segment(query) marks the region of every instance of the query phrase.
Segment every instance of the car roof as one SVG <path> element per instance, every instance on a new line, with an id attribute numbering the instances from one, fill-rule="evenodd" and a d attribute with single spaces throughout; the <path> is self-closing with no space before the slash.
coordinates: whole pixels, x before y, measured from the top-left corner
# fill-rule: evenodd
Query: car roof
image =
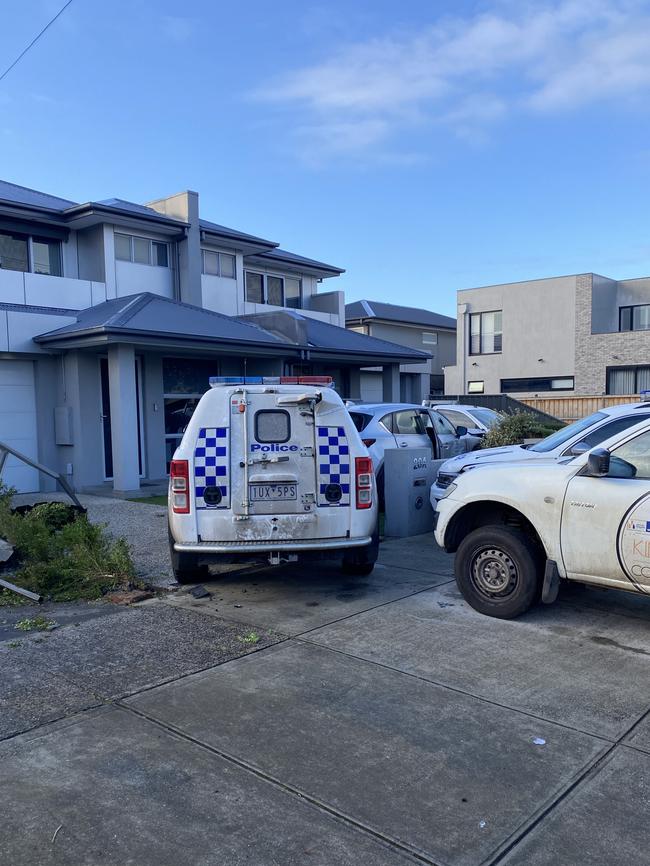
<path id="1" fill-rule="evenodd" d="M 421 411 L 427 411 L 427 408 L 422 406 L 421 404 L 409 403 L 366 403 L 362 404 L 359 404 L 349 407 L 349 411 L 364 411 L 374 413 L 378 411 L 383 411 L 387 412 L 398 411 L 409 409 L 417 409 Z"/>
<path id="2" fill-rule="evenodd" d="M 635 411 L 650 411 L 650 401 L 640 401 L 638 402 L 621 404 L 614 406 L 606 407 L 596 410 L 612 416 L 628 414 Z"/>
<path id="3" fill-rule="evenodd" d="M 497 414 L 496 410 L 484 406 L 452 403 L 437 403 L 430 406 L 436 410 L 447 409 L 462 410 L 460 411 L 470 412 L 475 409 L 479 409 L 491 411 Z"/>

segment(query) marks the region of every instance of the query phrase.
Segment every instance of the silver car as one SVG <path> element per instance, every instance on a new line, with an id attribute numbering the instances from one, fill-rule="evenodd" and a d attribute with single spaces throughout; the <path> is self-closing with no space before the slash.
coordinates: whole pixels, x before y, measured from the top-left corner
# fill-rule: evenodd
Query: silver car
<path id="1" fill-rule="evenodd" d="M 352 419 L 370 453 L 377 479 L 380 502 L 383 502 L 383 466 L 385 450 L 391 448 L 431 448 L 432 459 L 447 459 L 474 450 L 480 443 L 480 438 L 469 435 L 464 427 L 455 428 L 444 416 L 434 410 L 415 404 L 405 403 L 359 404 L 347 407 Z"/>
<path id="2" fill-rule="evenodd" d="M 485 407 L 452 403 L 444 404 L 431 402 L 426 404 L 429 408 L 432 408 L 450 421 L 454 427 L 464 426 L 472 436 L 482 437 L 501 420 L 502 416 L 494 410 Z"/>

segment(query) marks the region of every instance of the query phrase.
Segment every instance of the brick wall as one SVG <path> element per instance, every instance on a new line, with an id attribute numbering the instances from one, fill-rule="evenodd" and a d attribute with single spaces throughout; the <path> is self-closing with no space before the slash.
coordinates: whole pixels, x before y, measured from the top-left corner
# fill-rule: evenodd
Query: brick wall
<path id="1" fill-rule="evenodd" d="M 606 367 L 650 364 L 650 331 L 603 333 L 593 334 L 591 318 L 593 279 L 593 274 L 583 274 L 576 277 L 576 329 L 575 352 L 575 394 L 597 395 L 606 393 Z"/>

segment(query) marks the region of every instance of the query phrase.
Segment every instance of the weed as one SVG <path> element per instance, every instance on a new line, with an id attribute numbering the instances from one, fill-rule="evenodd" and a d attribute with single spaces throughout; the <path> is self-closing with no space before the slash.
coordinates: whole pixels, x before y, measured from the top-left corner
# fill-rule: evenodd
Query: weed
<path id="1" fill-rule="evenodd" d="M 0 535 L 15 547 L 19 563 L 16 573 L 16 582 L 25 588 L 60 601 L 80 599 L 92 600 L 97 599 L 107 592 L 124 586 L 132 580 L 134 571 L 127 544 L 124 539 L 111 540 L 106 534 L 104 526 L 91 523 L 85 514 L 74 514 L 66 504 L 55 502 L 38 505 L 24 515 L 11 510 L 11 500 L 15 491 L 9 488 L 0 487 Z"/>
<path id="2" fill-rule="evenodd" d="M 250 644 L 255 644 L 259 642 L 260 638 L 256 632 L 252 631 L 243 636 L 239 636 L 239 640 L 245 643 Z"/>
<path id="3" fill-rule="evenodd" d="M 15 624 L 14 628 L 23 631 L 41 631 L 50 630 L 57 625 L 55 621 L 46 619 L 43 615 L 39 614 L 37 616 L 20 620 Z"/>
<path id="4" fill-rule="evenodd" d="M 12 648 L 17 648 L 21 646 L 23 642 L 19 641 L 15 640 L 16 641 L 12 641 L 8 642 L 8 647 L 14 649 Z"/>

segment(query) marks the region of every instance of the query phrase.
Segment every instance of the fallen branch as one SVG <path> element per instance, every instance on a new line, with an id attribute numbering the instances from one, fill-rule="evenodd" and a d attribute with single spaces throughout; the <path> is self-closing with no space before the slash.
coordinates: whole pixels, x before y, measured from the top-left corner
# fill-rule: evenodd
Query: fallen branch
<path id="1" fill-rule="evenodd" d="M 42 596 L 17 586 L 3 579 L 0 579 L 0 586 L 4 588 L 17 593 L 39 603 L 42 602 Z"/>

